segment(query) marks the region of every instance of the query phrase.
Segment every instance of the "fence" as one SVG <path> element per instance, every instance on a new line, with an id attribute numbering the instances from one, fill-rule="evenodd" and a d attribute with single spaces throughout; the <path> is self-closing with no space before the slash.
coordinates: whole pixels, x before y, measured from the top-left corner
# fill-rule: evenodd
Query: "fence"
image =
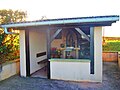
<path id="1" fill-rule="evenodd" d="M 118 52 L 103 52 L 102 55 L 102 60 L 104 61 L 113 62 L 117 62 L 118 60 Z"/>

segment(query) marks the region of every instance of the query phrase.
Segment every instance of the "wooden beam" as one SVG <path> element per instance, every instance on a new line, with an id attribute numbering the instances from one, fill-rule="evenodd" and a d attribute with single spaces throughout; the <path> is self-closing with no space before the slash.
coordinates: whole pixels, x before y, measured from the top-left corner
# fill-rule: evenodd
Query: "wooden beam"
<path id="1" fill-rule="evenodd" d="M 94 74 L 94 27 L 90 27 L 90 61 L 91 59 L 90 66 L 90 73 L 93 74 Z"/>
<path id="2" fill-rule="evenodd" d="M 90 38 L 79 28 L 75 28 L 75 30 L 76 30 L 82 35 L 89 41 L 90 41 Z"/>
<path id="3" fill-rule="evenodd" d="M 50 61 L 49 60 L 51 56 L 50 57 L 51 53 L 50 55 L 51 44 L 50 39 L 51 41 L 50 34 L 50 29 L 49 26 L 46 32 L 47 40 L 47 57 L 48 61 L 47 66 L 47 76 L 49 80 L 50 78 Z"/>
<path id="4" fill-rule="evenodd" d="M 55 38 L 62 30 L 63 29 L 59 29 L 54 33 L 53 38 L 52 36 L 50 41 L 52 42 Z"/>
<path id="5" fill-rule="evenodd" d="M 30 56 L 29 43 L 29 30 L 25 30 L 25 43 L 26 55 L 26 76 L 30 76 Z"/>

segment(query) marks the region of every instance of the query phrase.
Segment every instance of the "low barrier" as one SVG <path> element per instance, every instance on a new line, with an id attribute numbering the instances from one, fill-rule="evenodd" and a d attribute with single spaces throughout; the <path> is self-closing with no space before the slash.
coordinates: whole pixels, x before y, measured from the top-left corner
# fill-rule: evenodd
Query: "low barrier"
<path id="1" fill-rule="evenodd" d="M 2 65 L 2 69 L 0 73 L 0 81 L 8 78 L 12 76 L 20 73 L 20 60 L 18 59 L 16 60 L 10 61 L 3 64 Z"/>
<path id="2" fill-rule="evenodd" d="M 120 52 L 118 52 L 118 64 L 120 68 Z"/>
<path id="3" fill-rule="evenodd" d="M 103 52 L 102 55 L 102 60 L 108 62 L 117 62 L 118 60 L 118 52 Z"/>

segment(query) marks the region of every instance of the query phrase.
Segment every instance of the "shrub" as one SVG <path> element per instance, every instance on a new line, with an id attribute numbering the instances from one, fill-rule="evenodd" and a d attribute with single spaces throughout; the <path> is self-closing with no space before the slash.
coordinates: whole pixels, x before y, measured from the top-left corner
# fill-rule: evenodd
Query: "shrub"
<path id="1" fill-rule="evenodd" d="M 108 42 L 104 45 L 103 46 L 103 51 L 120 51 L 120 42 Z"/>

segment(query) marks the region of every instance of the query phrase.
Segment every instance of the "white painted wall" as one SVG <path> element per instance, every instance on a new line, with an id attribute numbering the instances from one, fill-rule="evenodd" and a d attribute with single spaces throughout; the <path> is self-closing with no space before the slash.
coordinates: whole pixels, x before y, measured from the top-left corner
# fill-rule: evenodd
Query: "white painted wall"
<path id="1" fill-rule="evenodd" d="M 36 54 L 38 53 L 47 51 L 46 44 L 46 36 L 45 31 L 41 30 L 37 31 L 39 30 L 30 30 L 29 35 L 30 50 L 30 74 L 31 74 L 40 69 L 44 67 L 44 64 L 40 64 L 36 63 L 42 60 L 45 59 L 46 59 L 47 56 L 46 55 L 41 57 L 38 57 L 37 59 Z"/>
<path id="2" fill-rule="evenodd" d="M 25 30 L 20 30 L 20 75 L 26 77 L 26 56 L 25 43 Z"/>
<path id="3" fill-rule="evenodd" d="M 91 80 L 94 81 L 98 82 L 102 82 L 102 27 L 95 27 L 94 30 L 94 69 L 95 71 L 93 75 L 91 73 Z"/>
<path id="4" fill-rule="evenodd" d="M 0 73 L 0 81 L 8 78 L 19 73 L 20 69 L 18 68 L 20 68 L 20 64 L 19 60 L 15 60 L 7 63 L 4 63 L 2 66 L 2 71 Z"/>
<path id="5" fill-rule="evenodd" d="M 63 62 L 51 61 L 50 64 L 51 75 L 51 79 L 58 79 L 65 80 L 80 81 L 89 81 L 90 75 L 89 76 L 90 72 L 90 62 Z"/>

